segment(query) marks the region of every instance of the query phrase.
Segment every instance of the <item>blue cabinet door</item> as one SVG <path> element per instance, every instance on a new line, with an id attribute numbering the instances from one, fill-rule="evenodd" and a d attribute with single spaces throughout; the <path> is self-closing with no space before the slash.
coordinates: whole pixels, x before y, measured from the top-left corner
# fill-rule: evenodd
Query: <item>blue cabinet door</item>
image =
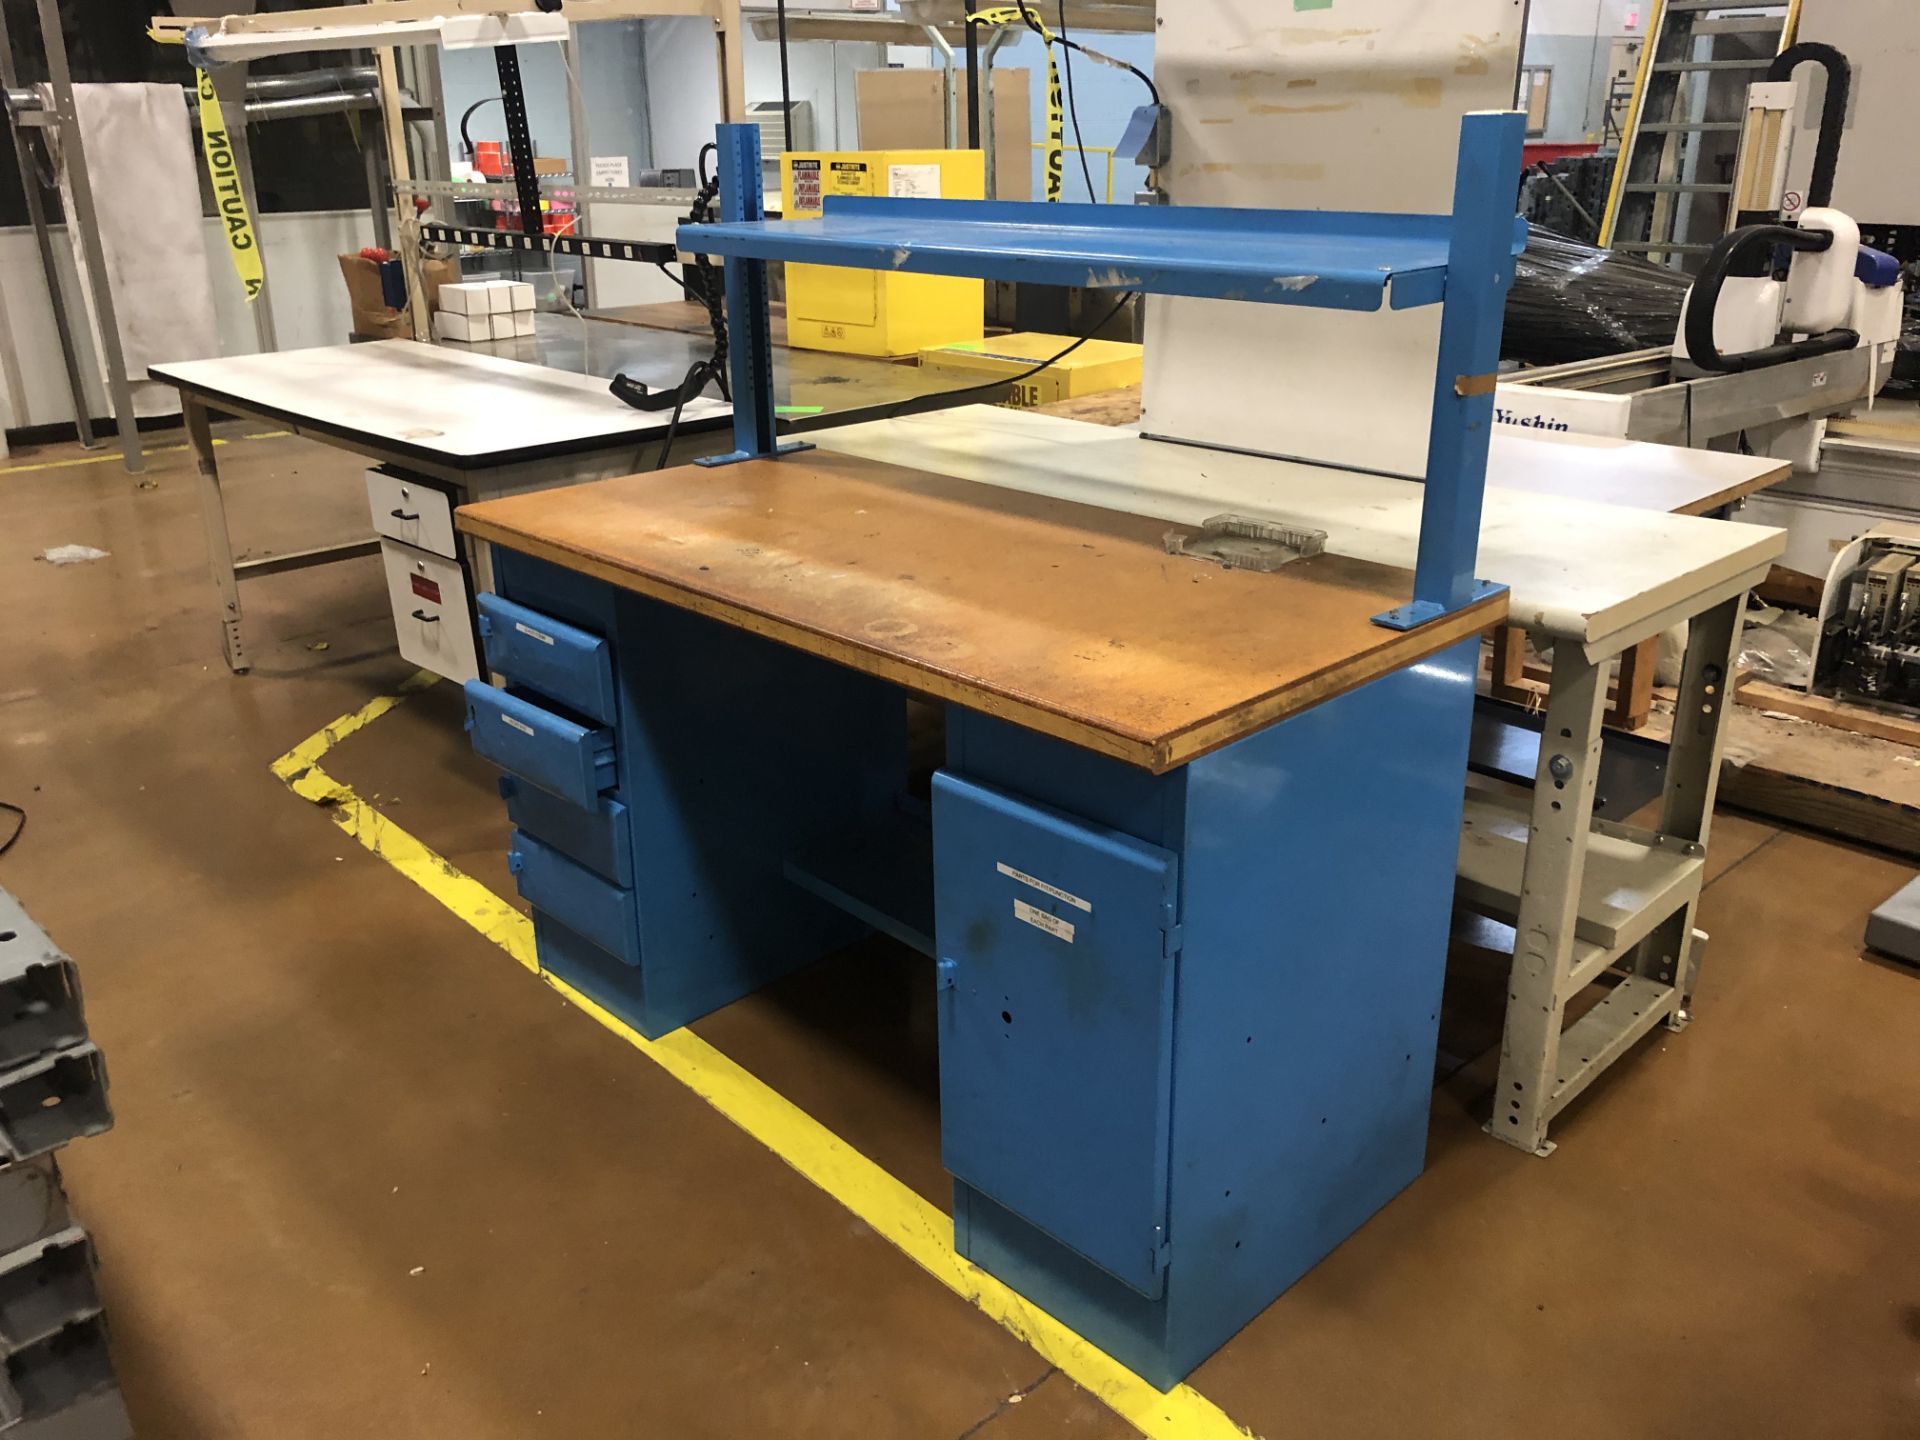
<path id="1" fill-rule="evenodd" d="M 1167 850 L 942 771 L 933 784 L 943 1160 L 951 1173 L 1150 1299 L 1162 1293 L 1168 1244 L 1168 1175 L 1173 993 L 1178 942 L 1176 857 Z"/>

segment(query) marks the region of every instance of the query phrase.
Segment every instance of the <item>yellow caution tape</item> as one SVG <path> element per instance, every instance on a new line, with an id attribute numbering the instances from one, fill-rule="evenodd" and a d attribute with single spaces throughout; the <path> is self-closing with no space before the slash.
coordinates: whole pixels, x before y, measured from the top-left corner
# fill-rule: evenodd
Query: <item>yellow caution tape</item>
<path id="1" fill-rule="evenodd" d="M 993 7 L 967 17 L 980 24 L 1036 26 L 1046 48 L 1048 70 L 1047 87 L 1048 121 L 1045 153 L 1046 167 L 1045 201 L 1057 204 L 1063 197 L 1064 167 L 1065 113 L 1060 73 L 1054 50 L 1054 35 L 1036 17 L 1030 25 L 1026 13 L 1016 6 Z"/>
<path id="2" fill-rule="evenodd" d="M 238 163 L 211 78 L 205 70 L 195 71 L 203 146 L 218 216 L 224 228 L 233 262 L 249 303 L 256 299 L 265 286 L 264 268 L 240 176 Z"/>

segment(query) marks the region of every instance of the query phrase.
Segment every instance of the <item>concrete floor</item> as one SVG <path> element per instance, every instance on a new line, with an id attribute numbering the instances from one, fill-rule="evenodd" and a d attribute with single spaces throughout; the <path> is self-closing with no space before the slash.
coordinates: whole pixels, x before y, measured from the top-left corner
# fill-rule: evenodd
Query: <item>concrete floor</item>
<path id="1" fill-rule="evenodd" d="M 267 766 L 295 742 L 402 680 L 375 560 L 255 583 L 246 595 L 255 673 L 236 680 L 221 665 L 191 467 L 178 449 L 156 456 L 147 487 L 62 449 L 16 454 L 0 478 L 0 797 L 26 804 L 31 820 L 0 875 L 82 965 L 93 1028 L 110 1064 L 118 1128 L 66 1158 L 75 1203 L 98 1235 L 118 1369 L 144 1439 L 607 1436 L 1123 1437 L 1125 1425 L 629 1048 L 573 1010 L 276 782 Z M 1436 1089 L 1428 1174 L 1197 1372 L 1194 1385 L 1261 1436 L 1649 1436 L 1920 1435 L 1920 976 L 1861 956 L 1863 918 L 1912 872 L 1875 855 L 1723 815 L 1701 922 L 1713 935 L 1694 1027 L 1648 1041 L 1557 1127 L 1559 1154 L 1536 1161 L 1482 1137 L 1501 980 L 1465 957 L 1449 987 L 1445 1049 L 1465 1063 Z M 917 959 L 875 944 L 710 1019 L 700 1033 L 925 1195 L 946 1202 L 938 1155 L 930 974 Z M 512 894 L 492 776 L 466 749 L 451 688 L 439 686 L 340 746 L 328 768 L 499 894 Z M 357 464 L 305 443 L 224 429 L 236 531 L 249 549 L 293 548 L 365 532 Z M 33 557 L 69 541 L 111 550 L 111 559 L 59 569 Z"/>

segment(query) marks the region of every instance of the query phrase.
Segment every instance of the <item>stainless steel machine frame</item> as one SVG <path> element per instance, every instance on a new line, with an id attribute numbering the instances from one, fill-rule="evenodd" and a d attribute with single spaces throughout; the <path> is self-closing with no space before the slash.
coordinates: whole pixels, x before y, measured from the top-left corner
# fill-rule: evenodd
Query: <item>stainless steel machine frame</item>
<path id="1" fill-rule="evenodd" d="M 1629 439 L 1704 449 L 1723 448 L 1744 431 L 1848 412 L 1870 400 L 1880 377 L 1875 376 L 1871 349 L 1865 348 L 1734 374 L 1683 374 L 1676 366 L 1672 349 L 1665 347 L 1526 371 L 1500 379 L 1502 393 L 1520 389 L 1556 390 L 1626 398 L 1628 414 L 1625 430 L 1608 429 Z"/>

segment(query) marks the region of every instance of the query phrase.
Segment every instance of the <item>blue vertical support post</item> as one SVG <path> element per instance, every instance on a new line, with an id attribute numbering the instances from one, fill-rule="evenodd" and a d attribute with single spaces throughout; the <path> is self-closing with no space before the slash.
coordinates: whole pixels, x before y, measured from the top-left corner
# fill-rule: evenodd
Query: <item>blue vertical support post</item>
<path id="1" fill-rule="evenodd" d="M 777 434 L 767 263 L 730 257 L 724 262 L 735 450 L 728 454 L 700 459 L 696 463 L 711 467 L 813 448 L 797 441 L 781 446 Z M 717 133 L 722 219 L 729 223 L 765 221 L 764 185 L 759 126 L 748 124 L 721 124 Z M 698 227 L 683 227 L 678 238 L 683 248 L 698 249 Z"/>
<path id="2" fill-rule="evenodd" d="M 1527 231 L 1515 213 L 1526 123 L 1520 112 L 1480 112 L 1466 116 L 1461 133 L 1444 304 L 1413 599 L 1410 604 L 1376 617 L 1376 623 L 1392 629 L 1410 629 L 1458 610 L 1502 589 L 1475 577 L 1505 304 Z"/>

